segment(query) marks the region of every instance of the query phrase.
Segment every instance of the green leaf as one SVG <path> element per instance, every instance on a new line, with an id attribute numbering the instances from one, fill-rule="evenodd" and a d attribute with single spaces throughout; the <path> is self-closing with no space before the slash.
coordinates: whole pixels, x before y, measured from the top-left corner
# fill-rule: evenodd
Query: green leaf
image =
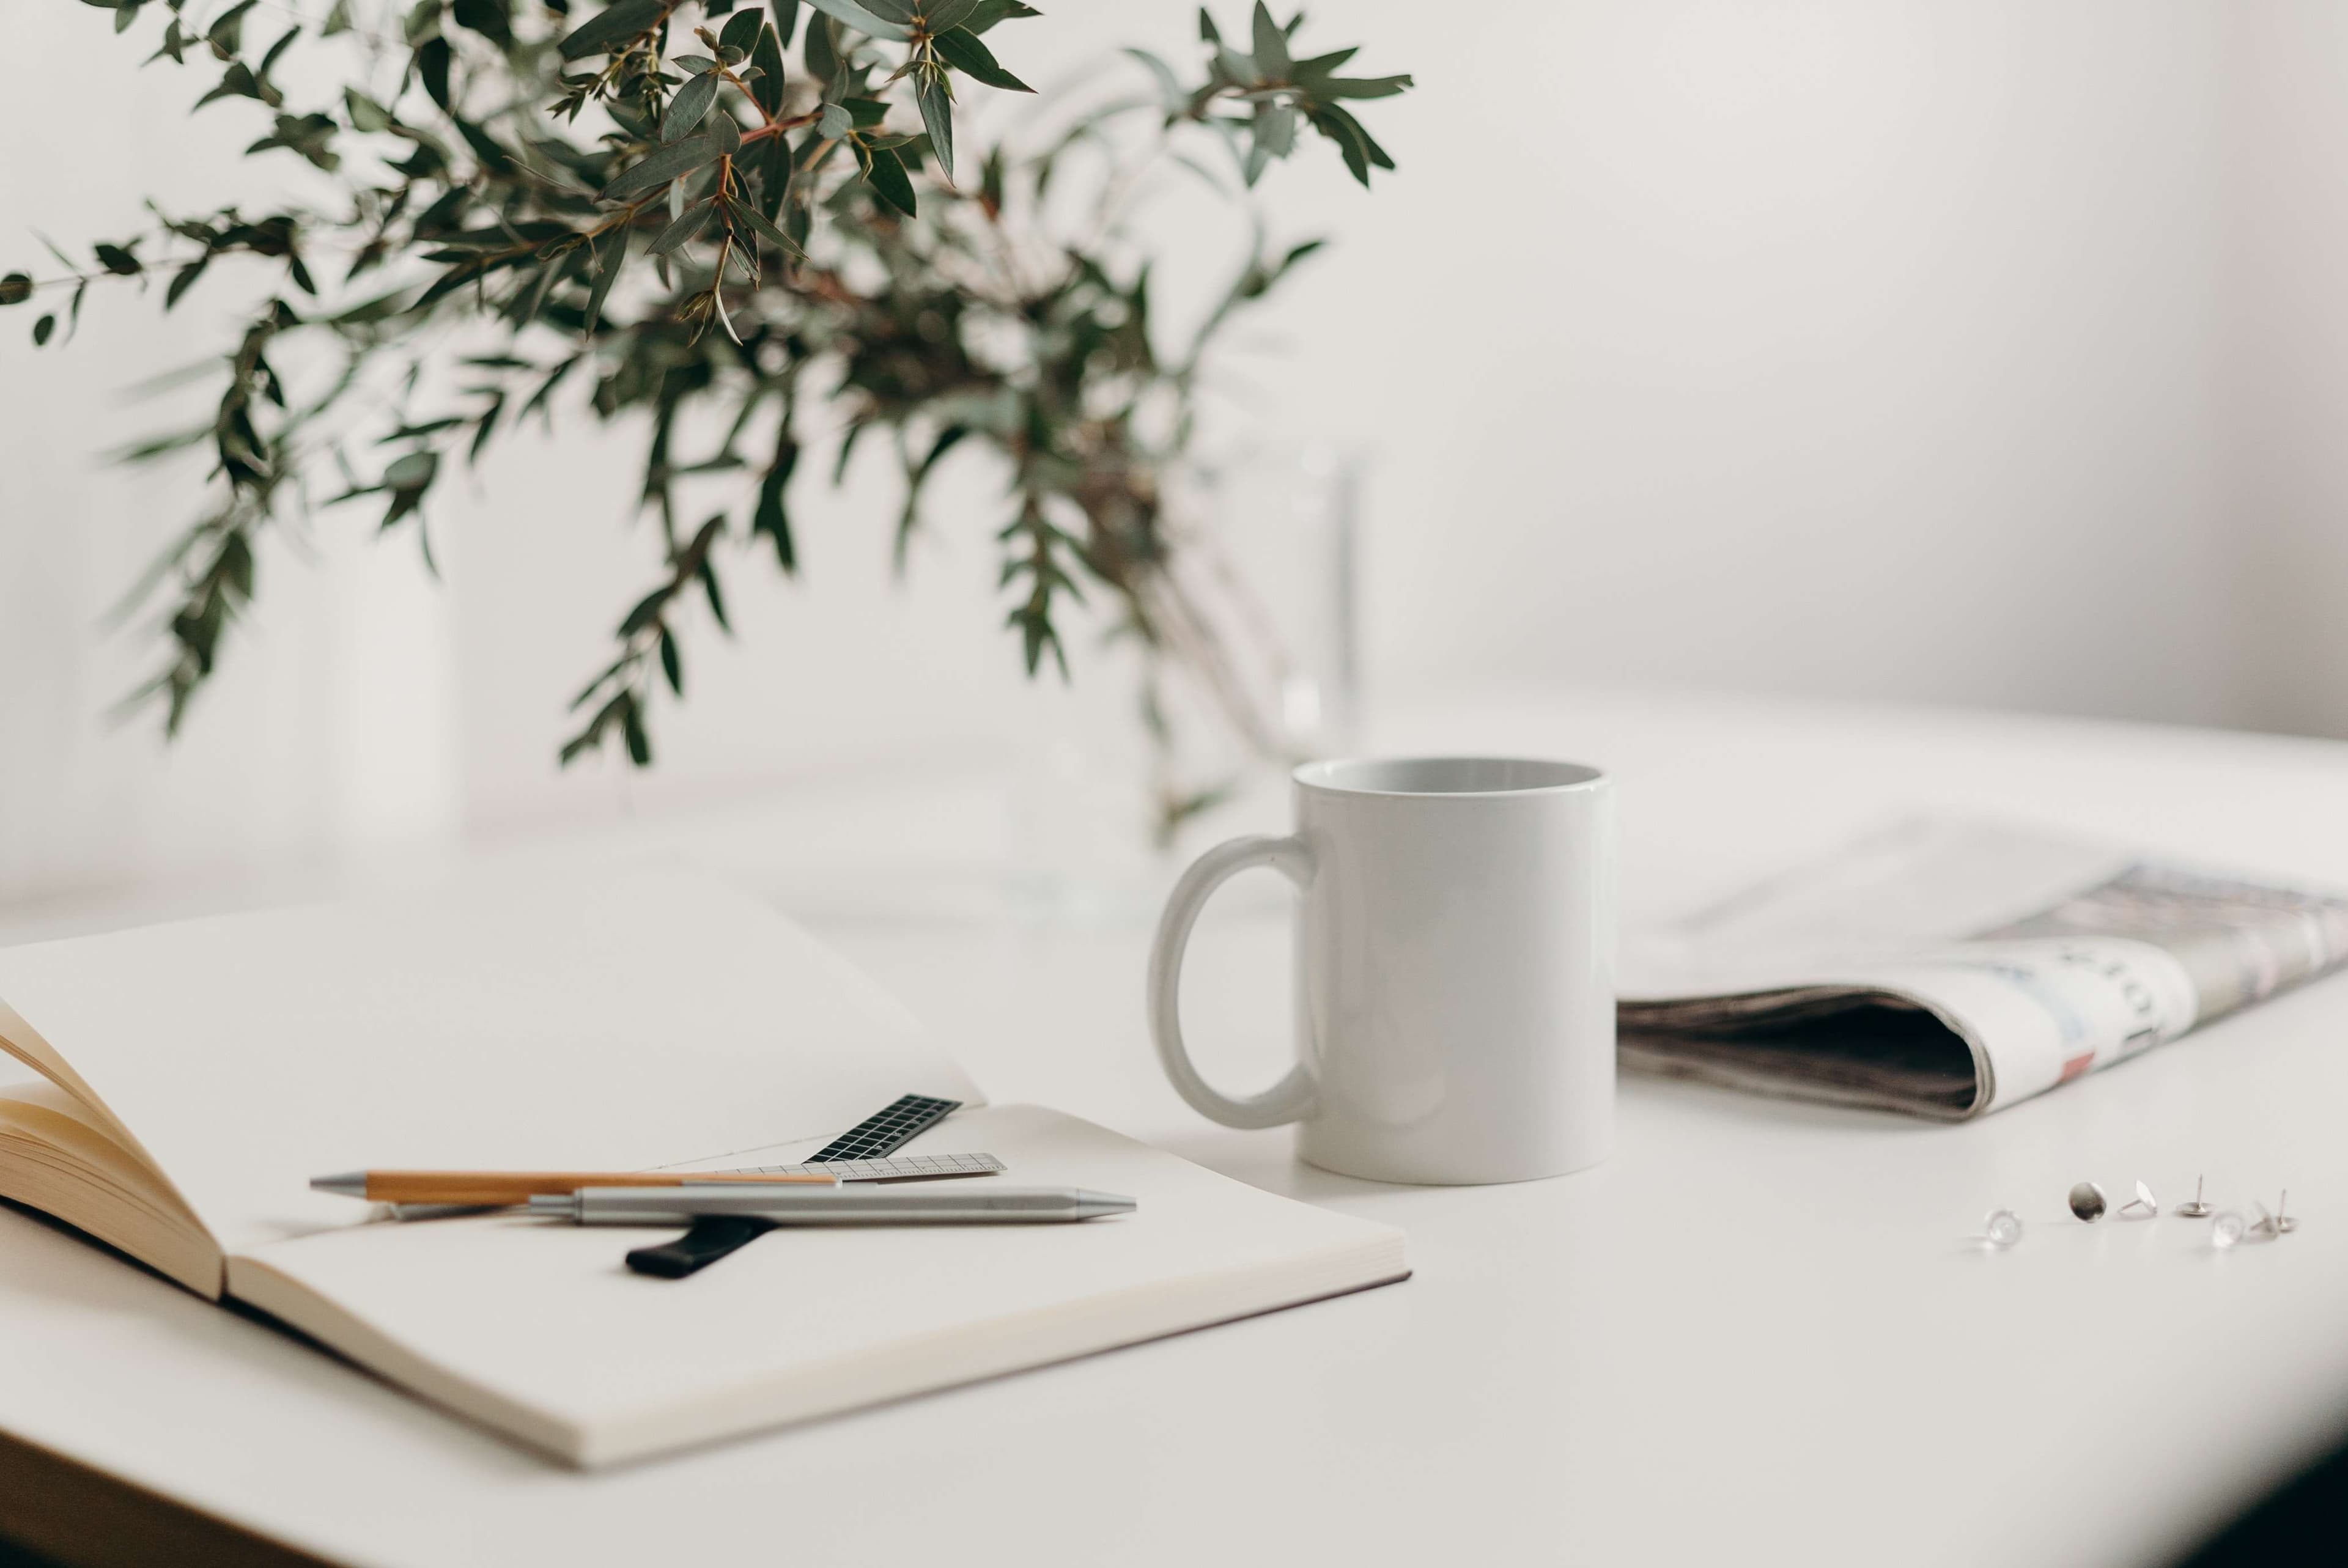
<path id="1" fill-rule="evenodd" d="M 694 129 L 708 113 L 724 82 L 715 72 L 698 76 L 687 82 L 674 95 L 661 122 L 660 134 L 663 143 L 675 143 Z"/>
<path id="2" fill-rule="evenodd" d="M 801 251 L 778 227 L 750 205 L 730 196 L 726 199 L 726 209 L 736 219 L 760 237 L 788 255 L 797 255 Z"/>
<path id="3" fill-rule="evenodd" d="M 665 255 L 697 236 L 709 221 L 715 210 L 713 204 L 701 201 L 670 223 L 648 247 L 647 253 L 655 256 Z"/>
<path id="4" fill-rule="evenodd" d="M 786 94 L 786 77 L 783 51 L 784 41 L 771 26 L 761 28 L 751 54 L 751 62 L 762 73 L 751 85 L 751 96 L 767 116 L 779 114 Z"/>
<path id="5" fill-rule="evenodd" d="M 1325 247 L 1327 241 L 1317 238 L 1298 243 L 1290 249 L 1279 262 L 1270 269 L 1262 288 L 1267 289 L 1275 283 L 1300 261 Z"/>
<path id="6" fill-rule="evenodd" d="M 829 84 L 839 72 L 840 61 L 834 36 L 835 23 L 828 16 L 818 15 L 811 18 L 803 43 L 803 58 L 808 73 L 818 83 Z"/>
<path id="7" fill-rule="evenodd" d="M 787 48 L 791 41 L 798 15 L 799 0 L 771 0 L 771 8 L 774 14 L 775 25 L 779 36 L 779 46 Z"/>
<path id="8" fill-rule="evenodd" d="M 406 453 L 386 468 L 382 487 L 395 492 L 420 493 L 428 487 L 436 475 L 438 464 L 438 454 L 428 449 Z"/>
<path id="9" fill-rule="evenodd" d="M 529 325 L 537 319 L 548 296 L 566 268 L 561 261 L 552 261 L 539 268 L 535 279 L 526 295 L 518 296 L 507 315 L 517 330 Z"/>
<path id="10" fill-rule="evenodd" d="M 1416 85 L 1410 73 L 1377 78 L 1332 77 L 1313 85 L 1314 97 L 1325 99 L 1373 99 L 1397 95 Z"/>
<path id="11" fill-rule="evenodd" d="M 951 91 L 943 70 L 925 69 L 917 74 L 915 83 L 916 100 L 930 140 L 945 179 L 951 183 L 953 177 L 953 131 Z"/>
<path id="12" fill-rule="evenodd" d="M 213 48 L 219 58 L 226 59 L 237 53 L 242 46 L 242 26 L 245 14 L 252 8 L 258 0 L 241 0 L 214 22 L 205 34 L 206 40 Z"/>
<path id="13" fill-rule="evenodd" d="M 713 564 L 705 553 L 699 565 L 697 574 L 714 617 L 722 630 L 731 634 L 731 630 L 718 580 Z"/>
<path id="14" fill-rule="evenodd" d="M 259 99 L 263 96 L 259 86 L 249 68 L 242 61 L 232 61 L 223 71 L 220 83 L 198 99 L 193 107 L 200 108 L 208 104 L 234 95 Z"/>
<path id="15" fill-rule="evenodd" d="M 814 7 L 854 29 L 870 36 L 894 41 L 901 41 L 910 36 L 909 27 L 874 13 L 854 0 L 808 0 Z"/>
<path id="16" fill-rule="evenodd" d="M 1264 149 L 1272 157 L 1285 157 L 1293 149 L 1298 117 L 1297 110 L 1288 104 L 1266 101 L 1257 103 L 1253 124 L 1253 139 L 1256 146 Z"/>
<path id="17" fill-rule="evenodd" d="M 663 625 L 658 635 L 659 658 L 664 674 L 673 692 L 681 699 L 684 694 L 680 651 L 676 641 L 666 627 Z"/>
<path id="18" fill-rule="evenodd" d="M 790 412 L 787 407 L 779 432 L 776 457 L 763 478 L 751 528 L 752 536 L 766 534 L 773 540 L 779 566 L 786 574 L 796 573 L 796 551 L 786 507 L 786 491 L 800 451 L 791 431 Z"/>
<path id="19" fill-rule="evenodd" d="M 672 593 L 670 589 L 664 587 L 649 593 L 633 606 L 618 628 L 617 636 L 624 640 L 654 622 L 659 617 Z"/>
<path id="20" fill-rule="evenodd" d="M 499 420 L 505 409 L 507 398 L 503 391 L 496 394 L 477 421 L 475 435 L 468 448 L 467 460 L 469 467 L 476 466 L 493 436 Z"/>
<path id="21" fill-rule="evenodd" d="M 621 200 L 648 191 L 718 158 L 723 150 L 716 137 L 704 133 L 661 148 L 621 174 L 602 193 L 605 200 Z"/>
<path id="22" fill-rule="evenodd" d="M 1356 179 L 1366 188 L 1369 183 L 1369 169 L 1373 166 L 1391 170 L 1395 166 L 1392 159 L 1348 112 L 1334 106 L 1307 109 L 1307 119 L 1323 136 L 1338 143 L 1343 159 Z"/>
<path id="23" fill-rule="evenodd" d="M 164 308 L 167 312 L 171 309 L 204 272 L 211 261 L 211 253 L 207 252 L 181 267 L 167 287 Z"/>
<path id="24" fill-rule="evenodd" d="M 1147 67 L 1157 80 L 1162 100 L 1169 113 L 1179 109 L 1189 97 L 1169 66 L 1156 55 L 1139 48 L 1127 47 L 1123 52 Z"/>
<path id="25" fill-rule="evenodd" d="M 932 35 L 946 31 L 963 24 L 976 8 L 979 0 L 926 0 L 918 9 L 925 29 Z"/>
<path id="26" fill-rule="evenodd" d="M 825 103 L 817 122 L 817 128 L 824 138 L 835 140 L 848 136 L 854 128 L 853 118 L 846 108 L 839 103 Z"/>
<path id="27" fill-rule="evenodd" d="M 415 61 L 418 77 L 431 99 L 445 111 L 451 108 L 451 91 L 449 76 L 453 56 L 452 47 L 444 37 L 436 36 L 421 44 L 415 52 Z"/>
<path id="28" fill-rule="evenodd" d="M 866 179 L 883 200 L 909 217 L 916 215 L 915 196 L 906 170 L 897 153 L 892 149 L 882 148 L 870 151 L 870 163 L 865 172 Z"/>
<path id="29" fill-rule="evenodd" d="M 32 341 L 36 347 L 46 345 L 54 331 L 57 318 L 53 313 L 41 315 L 35 323 L 32 333 Z"/>
<path id="30" fill-rule="evenodd" d="M 662 0 L 619 0 L 613 5 L 562 38 L 558 50 L 565 60 L 577 60 L 633 38 L 655 26 L 663 15 Z"/>
<path id="31" fill-rule="evenodd" d="M 958 28 L 938 36 L 933 41 L 938 55 L 957 69 L 985 85 L 1006 90 L 1033 93 L 1034 89 L 1001 67 L 984 43 L 965 28 Z"/>
<path id="32" fill-rule="evenodd" d="M 1324 76 L 1347 61 L 1360 50 L 1357 46 L 1294 62 L 1292 70 L 1292 79 L 1309 85 L 1313 77 Z"/>
<path id="33" fill-rule="evenodd" d="M 1257 0 L 1252 15 L 1252 43 L 1256 66 L 1267 79 L 1285 80 L 1292 63 L 1286 45 L 1286 33 L 1273 19 L 1264 0 Z"/>
<path id="34" fill-rule="evenodd" d="M 628 252 L 628 235 L 623 225 L 609 231 L 595 242 L 592 252 L 595 272 L 584 316 L 583 330 L 590 336 L 593 335 L 602 308 L 626 260 Z"/>
<path id="35" fill-rule="evenodd" d="M 354 129 L 367 133 L 379 133 L 391 130 L 395 124 L 393 115 L 373 98 L 353 87 L 345 87 L 344 96 L 346 113 Z"/>
<path id="36" fill-rule="evenodd" d="M 1202 5 L 1198 13 L 1200 41 L 1210 46 L 1220 46 L 1222 41 L 1219 30 L 1206 8 Z"/>
<path id="37" fill-rule="evenodd" d="M 502 47 L 511 44 L 511 36 L 507 0 L 453 0 L 450 14 L 458 24 L 490 40 Z"/>
<path id="38" fill-rule="evenodd" d="M 301 28 L 298 25 L 285 31 L 265 53 L 255 74 L 265 83 L 274 66 L 299 36 Z M 272 98 L 273 105 L 277 99 Z"/>
<path id="39" fill-rule="evenodd" d="M 33 279 L 23 272 L 15 272 L 0 278 L 0 306 L 18 304 L 30 298 L 34 289 Z"/>
<path id="40" fill-rule="evenodd" d="M 755 48 L 759 33 L 766 24 L 763 14 L 756 7 L 736 13 L 729 18 L 719 35 L 720 47 L 738 50 L 743 56 L 747 57 Z"/>
<path id="41" fill-rule="evenodd" d="M 625 743 L 632 763 L 638 767 L 649 766 L 653 759 L 651 745 L 637 704 L 631 696 L 620 714 Z"/>
<path id="42" fill-rule="evenodd" d="M 983 34 L 1002 21 L 1039 16 L 1042 13 L 1020 0 L 978 0 L 978 4 L 962 25 L 963 28 L 974 36 Z"/>

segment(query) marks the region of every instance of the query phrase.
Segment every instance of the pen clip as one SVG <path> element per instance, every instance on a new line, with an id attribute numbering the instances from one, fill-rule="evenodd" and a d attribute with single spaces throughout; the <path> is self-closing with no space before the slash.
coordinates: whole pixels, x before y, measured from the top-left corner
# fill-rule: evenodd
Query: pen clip
<path id="1" fill-rule="evenodd" d="M 670 1243 L 631 1250 L 624 1255 L 628 1267 L 637 1273 L 670 1279 L 685 1277 L 735 1252 L 776 1225 L 774 1221 L 754 1216 L 712 1215 L 698 1218 L 684 1235 Z"/>

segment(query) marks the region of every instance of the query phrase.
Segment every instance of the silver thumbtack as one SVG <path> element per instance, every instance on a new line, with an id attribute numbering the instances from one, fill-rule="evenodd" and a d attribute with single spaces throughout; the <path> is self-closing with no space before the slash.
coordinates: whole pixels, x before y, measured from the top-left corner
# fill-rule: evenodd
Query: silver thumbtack
<path id="1" fill-rule="evenodd" d="M 2107 1207 L 2106 1194 L 2096 1183 L 2084 1181 L 2073 1185 L 2068 1194 L 2068 1204 L 2075 1216 L 2083 1222 L 2093 1223 L 2102 1218 Z"/>
<path id="2" fill-rule="evenodd" d="M 2287 1214 L 2287 1189 L 2279 1201 L 2277 1212 L 2271 1214 L 2261 1204 L 2254 1203 L 2261 1217 L 2257 1223 L 2250 1227 L 2252 1231 L 2271 1238 L 2285 1235 L 2296 1228 L 2298 1221 Z"/>
<path id="3" fill-rule="evenodd" d="M 2141 1210 L 2145 1218 L 2157 1217 L 2159 1212 L 2158 1204 L 2147 1185 L 2140 1179 L 2133 1184 L 2136 1196 L 2116 1212 L 2125 1216 L 2134 1211 Z"/>
<path id="4" fill-rule="evenodd" d="M 2198 1175 L 2194 1199 L 2176 1205 L 2172 1212 L 2178 1216 L 2192 1218 L 2208 1217 L 2212 1212 L 2211 1207 L 2202 1199 L 2203 1179 Z"/>

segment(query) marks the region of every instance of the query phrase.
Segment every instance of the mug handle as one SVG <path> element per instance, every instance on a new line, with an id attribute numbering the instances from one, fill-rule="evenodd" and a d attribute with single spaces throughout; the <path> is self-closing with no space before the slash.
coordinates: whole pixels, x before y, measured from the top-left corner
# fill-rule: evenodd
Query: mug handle
<path id="1" fill-rule="evenodd" d="M 1241 870 L 1258 866 L 1272 866 L 1302 889 L 1314 875 L 1311 849 L 1302 837 L 1248 836 L 1231 840 L 1206 852 L 1181 876 L 1169 897 L 1151 949 L 1148 985 L 1151 1032 L 1163 1069 L 1188 1104 L 1215 1122 L 1241 1129 L 1266 1128 L 1296 1121 L 1311 1114 L 1318 1088 L 1310 1068 L 1302 1061 L 1268 1091 L 1236 1100 L 1218 1092 L 1199 1074 L 1185 1048 L 1179 1016 L 1179 983 L 1182 960 L 1190 932 L 1208 898 L 1221 883 Z"/>

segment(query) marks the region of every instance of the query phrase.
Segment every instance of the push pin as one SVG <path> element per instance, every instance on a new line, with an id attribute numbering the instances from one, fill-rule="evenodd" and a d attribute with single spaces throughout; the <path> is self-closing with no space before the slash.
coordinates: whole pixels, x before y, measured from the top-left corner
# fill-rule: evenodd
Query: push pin
<path id="1" fill-rule="evenodd" d="M 2255 1204 L 2261 1217 L 2250 1229 L 2269 1237 L 2276 1237 L 2289 1233 L 2296 1228 L 2298 1221 L 2287 1214 L 2287 1189 L 2279 1199 L 2278 1210 L 2271 1214 L 2262 1204 Z"/>
<path id="2" fill-rule="evenodd" d="M 2218 1213 L 2213 1220 L 2209 1238 L 2209 1245 L 2219 1250 L 2230 1249 L 2243 1239 L 2247 1228 L 2241 1215 L 2232 1211 Z"/>
<path id="3" fill-rule="evenodd" d="M 2009 1249 L 2018 1243 L 2024 1233 L 2023 1221 L 2008 1209 L 1998 1209 L 1991 1213 L 1985 1219 L 1983 1238 L 1990 1247 L 1998 1250 Z"/>
<path id="4" fill-rule="evenodd" d="M 2193 1199 L 2177 1205 L 2172 1212 L 2180 1217 L 2201 1218 L 2209 1216 L 2212 1212 L 2211 1207 L 2202 1199 L 2203 1179 L 2197 1175 L 2197 1186 Z"/>
<path id="5" fill-rule="evenodd" d="M 2147 1219 L 2157 1217 L 2159 1212 L 2158 1204 L 2146 1183 L 2138 1179 L 2134 1184 L 2136 1196 L 2116 1212 L 2123 1216 L 2140 1210 L 2143 1217 Z"/>
<path id="6" fill-rule="evenodd" d="M 2074 1185 L 2068 1193 L 2068 1205 L 2075 1216 L 2083 1222 L 2094 1224 L 2104 1216 L 2107 1206 L 2106 1194 L 2096 1183 L 2084 1181 Z"/>

